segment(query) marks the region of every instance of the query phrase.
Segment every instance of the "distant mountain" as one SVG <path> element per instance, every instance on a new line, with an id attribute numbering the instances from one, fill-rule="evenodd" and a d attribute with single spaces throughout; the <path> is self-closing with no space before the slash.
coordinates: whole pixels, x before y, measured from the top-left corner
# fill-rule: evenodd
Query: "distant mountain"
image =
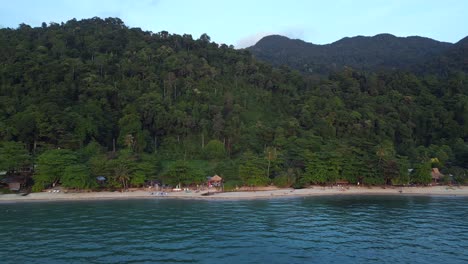
<path id="1" fill-rule="evenodd" d="M 457 71 L 468 72 L 468 37 L 465 38 L 456 43 L 439 55 L 429 59 L 422 65 L 421 69 L 425 72 L 435 73 L 437 74 L 446 75 L 453 71 Z"/>
<path id="2" fill-rule="evenodd" d="M 317 45 L 299 40 L 277 35 L 266 36 L 253 46 L 248 48 L 253 54 L 257 58 L 271 63 L 275 65 L 280 65 L 285 64 L 304 72 L 323 73 L 341 69 L 346 66 L 362 70 L 395 69 L 408 68 L 415 64 L 421 63 L 425 61 L 429 58 L 438 56 L 449 50 L 454 44 L 438 41 L 428 38 L 413 36 L 415 37 L 397 37 L 390 34 L 381 34 L 371 37 L 360 36 L 349 38 L 347 37 L 333 43 L 324 45 Z"/>

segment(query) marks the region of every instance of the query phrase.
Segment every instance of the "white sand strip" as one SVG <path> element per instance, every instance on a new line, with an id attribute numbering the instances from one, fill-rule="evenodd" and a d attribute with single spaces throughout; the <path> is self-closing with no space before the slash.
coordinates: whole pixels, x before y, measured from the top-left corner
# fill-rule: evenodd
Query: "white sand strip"
<path id="1" fill-rule="evenodd" d="M 355 187 L 355 186 L 347 188 L 339 187 L 328 187 L 314 186 L 314 187 L 303 189 L 279 189 L 264 191 L 244 191 L 216 193 L 206 196 L 202 196 L 208 191 L 196 192 L 169 192 L 162 194 L 159 192 L 143 191 L 143 190 L 127 192 L 94 192 L 74 193 L 70 192 L 48 193 L 49 192 L 34 193 L 24 196 L 17 194 L 10 194 L 0 195 L 0 202 L 33 201 L 79 200 L 119 199 L 151 198 L 156 199 L 180 198 L 185 199 L 227 200 L 267 198 L 286 197 L 299 197 L 310 196 L 333 195 L 404 195 L 447 196 L 468 196 L 468 187 L 464 186 L 460 187 L 443 186 L 421 187 Z"/>

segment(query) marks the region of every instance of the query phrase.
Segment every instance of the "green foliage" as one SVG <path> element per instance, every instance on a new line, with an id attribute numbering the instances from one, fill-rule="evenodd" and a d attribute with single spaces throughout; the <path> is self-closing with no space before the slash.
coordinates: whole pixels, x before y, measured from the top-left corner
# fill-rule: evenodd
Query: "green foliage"
<path id="1" fill-rule="evenodd" d="M 97 186 L 96 179 L 93 177 L 91 175 L 88 168 L 84 165 L 76 164 L 78 165 L 71 165 L 66 167 L 60 180 L 62 185 L 63 186 L 68 188 L 81 189 L 91 189 Z"/>
<path id="2" fill-rule="evenodd" d="M 250 152 L 248 152 L 243 155 L 241 163 L 239 167 L 239 176 L 245 185 L 250 186 L 262 186 L 268 184 L 270 180 L 269 179 L 266 174 L 267 165 L 265 161 L 257 156 Z"/>
<path id="3" fill-rule="evenodd" d="M 204 147 L 203 151 L 205 159 L 212 160 L 221 160 L 226 157 L 226 153 L 224 145 L 221 141 L 217 140 L 212 140 L 208 142 L 208 144 Z"/>
<path id="4" fill-rule="evenodd" d="M 82 159 L 86 161 L 95 156 L 99 155 L 103 153 L 103 148 L 100 144 L 95 141 L 91 141 L 90 143 L 83 148 L 79 150 L 79 153 Z"/>
<path id="5" fill-rule="evenodd" d="M 448 175 L 444 175 L 440 178 L 440 182 L 445 185 L 447 185 L 451 184 L 451 180 L 449 176 Z"/>
<path id="6" fill-rule="evenodd" d="M 242 181 L 235 181 L 231 180 L 223 183 L 224 191 L 230 192 L 228 191 L 234 191 L 238 190 L 238 188 L 242 186 Z"/>
<path id="7" fill-rule="evenodd" d="M 33 191 L 41 191 L 42 189 L 51 185 L 59 183 L 64 175 L 66 168 L 73 165 L 77 165 L 78 159 L 77 155 L 72 151 L 64 149 L 54 149 L 46 151 L 39 156 L 37 160 L 37 173 L 34 177 L 34 182 Z"/>
<path id="8" fill-rule="evenodd" d="M 0 194 L 12 194 L 16 192 L 12 191 L 8 188 L 0 188 Z"/>
<path id="9" fill-rule="evenodd" d="M 139 117 L 137 113 L 133 112 L 137 110 L 131 110 L 132 112 L 123 116 L 119 121 L 120 134 L 119 139 L 119 143 L 124 146 L 136 152 L 142 152 L 146 146 L 146 133 L 141 129 L 142 125 Z"/>
<path id="10" fill-rule="evenodd" d="M 283 188 L 287 188 L 292 186 L 295 182 L 295 178 L 290 175 L 285 174 L 277 176 L 273 180 L 273 184 L 278 187 Z"/>
<path id="11" fill-rule="evenodd" d="M 455 183 L 460 184 L 466 184 L 468 181 L 468 169 L 465 169 L 461 167 L 451 167 L 448 171 L 448 173 L 453 175 L 453 179 Z"/>
<path id="12" fill-rule="evenodd" d="M 180 184 L 185 185 L 200 184 L 205 181 L 204 174 L 201 170 L 191 165 L 185 161 L 179 160 L 172 163 L 164 174 L 165 183 L 166 182 L 174 186 Z"/>
<path id="13" fill-rule="evenodd" d="M 416 165 L 413 172 L 411 176 L 411 180 L 413 183 L 420 184 L 427 184 L 431 183 L 432 179 L 431 172 L 431 162 L 429 161 L 427 162 L 421 163 Z"/>
<path id="14" fill-rule="evenodd" d="M 365 179 L 364 177 L 363 183 L 367 185 L 381 185 L 385 184 L 385 182 L 383 178 L 375 177 L 366 177 Z"/>
<path id="15" fill-rule="evenodd" d="M 324 184 L 328 182 L 328 171 L 329 173 L 328 168 L 326 164 L 317 160 L 313 163 L 309 162 L 308 166 L 307 164 L 306 170 L 303 176 L 302 181 L 307 184 Z"/>
<path id="16" fill-rule="evenodd" d="M 0 142 L 0 170 L 8 171 L 12 172 L 20 169 L 31 164 L 31 157 L 28 152 L 23 143 L 19 142 Z"/>
<path id="17" fill-rule="evenodd" d="M 117 158 L 112 159 L 108 160 L 106 164 L 107 166 L 106 170 L 109 177 L 109 184 L 114 187 L 126 189 L 130 188 L 130 183 L 132 179 L 135 175 L 135 172 L 137 168 L 137 158 L 134 154 L 131 149 L 126 149 L 119 152 Z"/>
<path id="18" fill-rule="evenodd" d="M 143 171 L 137 171 L 130 179 L 130 185 L 135 187 L 139 187 L 143 186 L 147 178 L 147 177 Z"/>
<path id="19" fill-rule="evenodd" d="M 339 158 L 335 155 L 328 153 L 309 154 L 309 159 L 306 165 L 306 170 L 301 180 L 306 184 L 318 184 L 333 183 L 340 178 L 340 171 L 341 163 Z"/>
<path id="20" fill-rule="evenodd" d="M 225 183 L 226 182 L 235 182 L 240 186 L 242 185 L 241 181 L 239 177 L 239 167 L 238 160 L 226 159 L 225 160 L 218 162 L 217 162 L 213 165 L 215 165 L 213 169 L 208 171 L 209 175 L 218 175 L 222 177 Z"/>
<path id="21" fill-rule="evenodd" d="M 89 159 L 87 163 L 90 170 L 90 172 L 94 177 L 103 176 L 109 176 L 108 165 L 108 160 L 105 154 L 99 154 L 93 156 Z"/>
<path id="22" fill-rule="evenodd" d="M 140 159 L 137 165 L 136 169 L 136 173 L 140 175 L 140 178 L 139 185 L 143 184 L 144 181 L 147 180 L 155 179 L 157 175 L 160 170 L 160 163 L 156 156 L 152 155 L 145 154 L 140 156 Z"/>
<path id="23" fill-rule="evenodd" d="M 399 157 L 398 162 L 399 171 L 399 175 L 396 177 L 392 179 L 392 184 L 395 185 L 408 185 L 410 182 L 410 171 L 409 173 L 410 166 L 408 161 L 406 157 Z"/>

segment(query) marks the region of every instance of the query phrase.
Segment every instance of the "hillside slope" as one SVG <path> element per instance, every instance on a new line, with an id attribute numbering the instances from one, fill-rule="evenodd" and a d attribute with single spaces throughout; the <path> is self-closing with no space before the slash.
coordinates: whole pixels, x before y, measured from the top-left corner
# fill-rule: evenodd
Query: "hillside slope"
<path id="1" fill-rule="evenodd" d="M 452 44 L 421 37 L 398 37 L 388 34 L 382 34 L 371 37 L 366 37 L 360 36 L 349 38 L 344 38 L 331 44 L 321 45 L 317 45 L 299 40 L 290 39 L 286 37 L 275 35 L 265 37 L 253 46 L 247 49 L 257 58 L 271 63 L 275 65 L 280 65 L 285 64 L 301 71 L 315 73 L 326 73 L 331 71 L 340 70 L 347 66 L 355 69 L 364 70 L 399 69 L 406 69 L 415 64 L 425 61 L 428 57 L 432 57 L 441 54 L 450 48 Z"/>
<path id="2" fill-rule="evenodd" d="M 145 32 L 138 28 L 129 28 L 118 18 L 93 18 L 33 28 L 24 24 L 15 29 L 0 29 L 0 171 L 6 170 L 10 175 L 20 174 L 23 168 L 36 168 L 34 191 L 60 182 L 67 187 L 84 189 L 96 187 L 96 176 L 106 176 L 108 188 L 123 188 L 142 185 L 150 181 L 172 184 L 202 184 L 208 175 L 218 174 L 224 178 L 227 186 L 246 185 L 265 185 L 272 181 L 281 186 L 334 183 L 338 179 L 369 184 L 398 183 L 427 183 L 431 165 L 446 171 L 468 167 L 468 83 L 466 74 L 462 73 L 442 79 L 437 76 L 422 77 L 400 71 L 363 72 L 347 68 L 320 79 L 311 78 L 287 67 L 276 68 L 258 61 L 248 52 L 212 42 L 206 33 L 194 40 L 191 35 Z M 429 42 L 427 52 L 438 51 L 448 44 Z M 344 39 L 332 45 L 350 45 L 356 40 Z M 410 166 L 420 173 L 408 178 L 407 170 Z M 294 44 L 307 50 L 308 44 L 294 40 Z M 346 54 L 353 54 L 349 48 Z"/>

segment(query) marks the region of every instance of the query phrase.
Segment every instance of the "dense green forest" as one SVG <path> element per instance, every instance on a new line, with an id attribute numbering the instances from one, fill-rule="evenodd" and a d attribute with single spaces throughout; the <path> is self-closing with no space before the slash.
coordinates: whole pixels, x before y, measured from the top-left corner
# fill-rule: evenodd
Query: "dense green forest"
<path id="1" fill-rule="evenodd" d="M 340 179 L 367 184 L 425 184 L 431 182 L 430 167 L 440 167 L 443 173 L 454 175 L 454 180 L 461 184 L 467 179 L 468 157 L 468 82 L 466 71 L 454 70 L 444 76 L 396 71 L 365 72 L 348 68 L 325 77 L 308 76 L 286 67 L 274 67 L 253 58 L 249 51 L 214 43 L 206 33 L 196 39 L 189 35 L 145 32 L 138 28 L 129 28 L 118 18 L 94 18 L 78 21 L 74 19 L 62 24 L 50 23 L 35 28 L 22 24 L 16 29 L 0 28 L 0 169 L 13 176 L 25 168 L 34 168 L 33 191 L 39 191 L 53 184 L 80 189 L 97 188 L 96 176 L 107 177 L 106 188 L 124 188 L 140 186 L 152 180 L 167 184 L 199 184 L 216 173 L 224 178 L 226 189 L 243 185 L 253 186 L 270 184 L 299 187 L 311 184 L 330 184 Z"/>

